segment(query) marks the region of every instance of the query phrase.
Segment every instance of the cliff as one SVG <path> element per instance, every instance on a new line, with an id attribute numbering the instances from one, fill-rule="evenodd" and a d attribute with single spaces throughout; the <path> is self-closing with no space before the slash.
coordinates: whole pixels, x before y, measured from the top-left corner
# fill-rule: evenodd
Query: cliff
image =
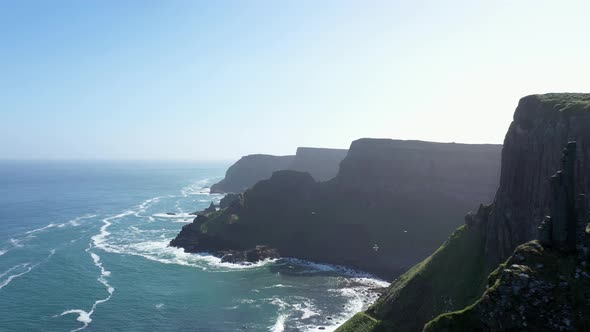
<path id="1" fill-rule="evenodd" d="M 503 149 L 500 186 L 492 205 L 488 207 L 482 205 L 476 214 L 469 214 L 465 219 L 465 225 L 452 235 L 450 239 L 434 254 L 411 269 L 392 283 L 389 290 L 365 313 L 360 313 L 341 327 L 337 331 L 420 331 L 426 323 L 441 314 L 461 309 L 474 303 L 486 289 L 486 276 L 501 262 L 508 258 L 516 246 L 537 237 L 537 229 L 545 215 L 549 214 L 551 205 L 551 177 L 556 169 L 561 169 L 562 149 L 569 141 L 577 141 L 577 161 L 575 167 L 577 192 L 588 192 L 590 166 L 590 94 L 548 94 L 524 97 L 519 103 L 505 140 Z"/>
<path id="2" fill-rule="evenodd" d="M 335 177 L 338 173 L 340 162 L 346 157 L 348 150 L 344 149 L 335 149 L 317 148 L 301 147 L 298 148 L 294 159 L 288 169 L 290 170 L 302 172 L 308 172 L 315 180 L 320 182 L 329 180 Z"/>
<path id="3" fill-rule="evenodd" d="M 242 192 L 256 183 L 261 180 L 269 178 L 274 171 L 286 169 L 293 161 L 295 156 L 278 156 L 259 154 L 244 156 L 226 170 L 225 178 L 218 183 L 211 186 L 211 193 L 238 193 Z"/>
<path id="4" fill-rule="evenodd" d="M 192 252 L 236 249 L 245 250 L 261 244 L 278 249 L 282 255 L 301 258 L 319 262 L 345 265 L 392 278 L 431 253 L 460 222 L 462 216 L 480 201 L 492 200 L 498 178 L 500 145 L 474 145 L 374 139 L 363 139 L 353 142 L 346 158 L 342 161 L 340 171 L 334 179 L 318 183 L 307 173 L 284 171 L 275 172 L 270 179 L 261 181 L 245 192 L 241 199 L 226 209 L 200 221 L 187 225 L 171 244 Z"/>
<path id="5" fill-rule="evenodd" d="M 577 167 L 581 170 L 578 182 L 581 191 L 590 193 L 590 94 L 548 94 L 528 96 L 521 99 L 515 112 L 513 121 L 506 136 L 502 156 L 502 172 L 500 184 L 486 233 L 486 252 L 490 265 L 494 266 L 507 258 L 517 246 L 535 238 L 537 227 L 544 216 L 548 214 L 550 177 L 560 166 L 562 148 L 570 141 L 577 141 L 579 160 Z"/>
<path id="6" fill-rule="evenodd" d="M 316 181 L 325 181 L 331 179 L 337 174 L 340 163 L 347 154 L 347 150 L 343 149 L 310 148 L 304 147 L 299 147 L 295 156 L 250 155 L 243 157 L 230 167 L 227 171 L 224 179 L 211 187 L 211 192 L 216 193 L 240 193 L 251 187 L 259 181 L 269 179 L 273 172 L 281 170 L 291 170 L 309 173 Z"/>

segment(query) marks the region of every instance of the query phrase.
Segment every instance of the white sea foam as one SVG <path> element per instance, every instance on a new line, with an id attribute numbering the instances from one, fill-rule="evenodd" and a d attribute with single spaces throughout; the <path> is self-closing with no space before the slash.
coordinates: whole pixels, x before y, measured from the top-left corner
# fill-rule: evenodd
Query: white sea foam
<path id="1" fill-rule="evenodd" d="M 51 223 L 43 227 L 29 231 L 28 231 L 24 234 L 31 234 L 39 232 L 47 229 L 52 228 L 57 226 L 57 224 L 55 224 Z"/>
<path id="2" fill-rule="evenodd" d="M 15 247 L 19 248 L 23 247 L 23 243 L 22 245 L 21 240 L 16 239 L 12 238 L 9 239 L 11 240 L 9 240 L 11 244 Z"/>
<path id="3" fill-rule="evenodd" d="M 212 179 L 204 179 L 188 185 L 182 188 L 181 191 L 182 196 L 186 198 L 190 195 L 206 195 L 210 194 L 210 190 L 209 185 L 212 181 Z"/>
<path id="4" fill-rule="evenodd" d="M 136 208 L 134 214 L 137 217 L 142 217 L 141 213 L 145 212 L 152 204 L 157 202 L 163 198 L 168 197 L 166 196 L 158 196 L 160 197 L 156 197 L 148 199 L 139 204 Z M 172 196 L 167 196 L 170 197 L 174 197 Z"/>
<path id="5" fill-rule="evenodd" d="M 281 284 L 276 284 L 274 285 L 269 286 L 263 288 L 266 288 L 264 289 L 279 288 L 293 288 L 294 286 L 287 285 Z"/>
<path id="6" fill-rule="evenodd" d="M 302 314 L 300 318 L 302 320 L 310 318 L 314 316 L 318 316 L 321 314 L 320 313 L 316 307 L 315 307 L 311 301 L 307 300 L 302 303 L 298 303 L 293 305 L 293 309 L 300 312 Z"/>
<path id="7" fill-rule="evenodd" d="M 227 263 L 223 263 L 220 258 L 206 253 L 195 254 L 191 253 L 186 253 L 183 249 L 167 246 L 172 238 L 165 239 L 156 241 L 147 241 L 122 245 L 107 244 L 103 244 L 101 248 L 109 252 L 139 256 L 151 260 L 166 264 L 172 264 L 195 267 L 213 272 L 224 272 L 248 269 L 259 268 L 272 263 L 277 259 L 269 259 L 247 265 Z"/>
<path id="8" fill-rule="evenodd" d="M 80 225 L 82 220 L 96 217 L 97 216 L 93 214 L 89 214 L 89 215 L 80 216 L 61 224 L 51 223 L 43 227 L 35 229 L 25 232 L 25 234 L 32 234 L 44 231 L 53 228 L 62 228 L 69 225 L 70 226 L 78 226 Z"/>
<path id="9" fill-rule="evenodd" d="M 100 274 L 97 279 L 106 289 L 108 295 L 105 299 L 96 300 L 92 306 L 90 311 L 86 311 L 81 309 L 73 309 L 62 312 L 59 316 L 62 316 L 70 314 L 78 314 L 77 322 L 78 321 L 84 324 L 79 328 L 71 330 L 73 332 L 82 330 L 86 328 L 92 321 L 91 317 L 98 305 L 106 302 L 110 300 L 115 290 L 108 282 L 106 278 L 110 276 L 111 272 L 106 270 L 103 266 L 101 261 L 100 256 L 91 251 L 90 250 L 91 246 L 85 250 L 90 254 L 95 266 L 99 268 Z"/>
<path id="10" fill-rule="evenodd" d="M 0 275 L 0 278 L 2 278 L 8 274 L 13 272 L 17 272 L 15 274 L 11 274 L 7 278 L 0 282 L 0 289 L 1 289 L 7 286 L 13 280 L 26 274 L 30 272 L 34 269 L 36 265 L 30 265 L 30 263 L 23 263 L 12 267 L 5 272 Z"/>
<path id="11" fill-rule="evenodd" d="M 5 250 L 0 250 L 0 256 L 1 256 L 7 253 L 9 251 Z"/>
<path id="12" fill-rule="evenodd" d="M 183 219 L 182 222 L 190 222 L 197 216 L 187 213 L 177 213 L 173 214 L 161 213 L 157 213 L 152 215 L 152 217 L 164 219 Z"/>
<path id="13" fill-rule="evenodd" d="M 285 329 L 285 323 L 288 317 L 288 315 L 286 314 L 279 314 L 276 321 L 274 325 L 269 328 L 269 331 L 274 332 L 283 332 Z"/>

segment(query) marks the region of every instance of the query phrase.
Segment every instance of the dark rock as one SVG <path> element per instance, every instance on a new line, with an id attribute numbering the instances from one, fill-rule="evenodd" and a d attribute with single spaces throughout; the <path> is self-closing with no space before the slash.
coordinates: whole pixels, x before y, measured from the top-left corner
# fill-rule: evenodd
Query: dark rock
<path id="1" fill-rule="evenodd" d="M 228 193 L 230 194 L 226 194 L 220 201 L 220 203 L 219 205 L 220 209 L 224 209 L 230 206 L 235 202 L 239 201 L 241 197 L 241 195 L 240 194 Z"/>
<path id="2" fill-rule="evenodd" d="M 377 139 L 360 139 L 352 143 L 348 155 L 341 163 L 340 171 L 336 177 L 326 182 L 316 182 L 309 173 L 290 171 L 276 171 L 269 180 L 260 181 L 217 215 L 201 226 L 183 230 L 175 243 L 186 249 L 184 243 L 201 251 L 224 250 L 244 250 L 262 242 L 279 250 L 282 255 L 319 262 L 343 265 L 374 273 L 389 279 L 396 276 L 413 264 L 429 255 L 461 222 L 463 215 L 481 202 L 492 199 L 498 180 L 500 146 L 439 143 Z M 485 219 L 489 213 L 485 206 L 474 218 Z"/>
<path id="3" fill-rule="evenodd" d="M 561 169 L 562 149 L 570 141 L 577 141 L 577 153 L 579 162 L 576 168 L 580 181 L 576 184 L 581 192 L 590 192 L 590 110 L 590 94 L 548 94 L 527 96 L 521 99 L 514 115 L 514 119 L 505 138 L 502 154 L 502 172 L 500 184 L 487 228 L 486 250 L 489 263 L 492 267 L 504 260 L 512 253 L 516 246 L 531 240 L 537 237 L 539 224 L 548 213 L 551 202 L 551 191 L 549 179 L 557 169 Z"/>
<path id="4" fill-rule="evenodd" d="M 257 245 L 255 248 L 247 250 L 240 251 L 236 250 L 232 250 L 222 251 L 217 254 L 222 255 L 221 260 L 223 262 L 237 264 L 253 263 L 267 259 L 273 259 L 280 258 L 279 252 L 275 249 L 267 246 L 261 245 Z"/>
<path id="5" fill-rule="evenodd" d="M 207 214 L 212 213 L 217 211 L 217 209 L 214 203 L 212 201 L 210 205 L 210 206 L 204 210 L 203 209 L 203 213 Z"/>

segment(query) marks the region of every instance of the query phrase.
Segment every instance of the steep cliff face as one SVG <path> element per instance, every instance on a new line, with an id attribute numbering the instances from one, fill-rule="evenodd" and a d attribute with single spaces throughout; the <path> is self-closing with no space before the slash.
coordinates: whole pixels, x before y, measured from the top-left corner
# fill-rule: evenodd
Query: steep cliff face
<path id="1" fill-rule="evenodd" d="M 346 157 L 348 150 L 344 149 L 335 149 L 317 148 L 301 147 L 297 149 L 295 158 L 288 169 L 301 172 L 308 172 L 317 181 L 323 182 L 334 178 L 338 173 L 340 162 Z"/>
<path id="2" fill-rule="evenodd" d="M 244 193 L 243 199 L 202 224 L 187 225 L 172 244 L 190 251 L 205 251 L 253 247 L 257 245 L 268 245 L 278 249 L 282 255 L 329 263 L 345 265 L 372 272 L 391 278 L 425 257 L 443 242 L 448 234 L 459 225 L 463 215 L 475 207 L 479 201 L 491 199 L 497 182 L 501 146 L 475 145 L 388 140 L 361 139 L 352 143 L 350 152 L 343 162 L 340 173 L 332 180 L 318 183 L 307 173 L 284 171 L 274 173 L 271 179 L 260 182 Z M 455 171 L 449 180 L 444 177 L 451 169 Z M 450 188 L 458 188 L 453 192 L 449 192 Z"/>
<path id="3" fill-rule="evenodd" d="M 575 169 L 578 192 L 589 192 L 590 152 L 590 94 L 549 94 L 528 96 L 521 99 L 506 137 L 502 155 L 501 177 L 500 185 L 493 204 L 474 215 L 468 215 L 465 220 L 466 225 L 433 255 L 393 282 L 389 290 L 365 313 L 361 313 L 337 331 L 392 331 L 419 331 L 430 320 L 443 313 L 460 309 L 474 302 L 483 293 L 487 275 L 502 261 L 508 258 L 516 246 L 537 237 L 537 228 L 550 209 L 550 177 L 560 166 L 562 149 L 568 141 L 577 140 L 578 163 Z M 481 253 L 478 259 L 464 256 L 466 252 Z M 459 328 L 454 330 L 469 330 Z"/>
<path id="4" fill-rule="evenodd" d="M 496 265 L 507 258 L 518 245 L 536 238 L 536 228 L 549 210 L 549 179 L 556 169 L 560 169 L 561 151 L 568 141 L 577 141 L 579 160 L 577 168 L 580 173 L 578 183 L 582 192 L 590 192 L 590 94 L 547 94 L 527 96 L 521 99 L 515 113 L 513 121 L 506 136 L 502 156 L 502 172 L 498 191 L 486 233 L 486 253 L 491 266 Z"/>
<path id="5" fill-rule="evenodd" d="M 475 202 L 491 202 L 497 188 L 500 174 L 500 161 L 501 145 L 443 143 L 381 139 L 360 139 L 352 143 L 348 156 L 341 164 L 341 169 L 335 181 L 340 187 L 371 191 L 377 190 L 394 193 L 412 194 L 419 196 L 434 193 L 467 203 L 473 208 L 477 206 Z"/>
<path id="6" fill-rule="evenodd" d="M 234 164 L 229 167 L 223 180 L 211 186 L 211 192 L 216 193 L 238 193 L 242 192 L 253 185 L 258 181 L 270 178 L 273 172 L 285 169 L 293 162 L 295 156 L 276 156 L 270 155 L 256 154 L 243 157 Z"/>

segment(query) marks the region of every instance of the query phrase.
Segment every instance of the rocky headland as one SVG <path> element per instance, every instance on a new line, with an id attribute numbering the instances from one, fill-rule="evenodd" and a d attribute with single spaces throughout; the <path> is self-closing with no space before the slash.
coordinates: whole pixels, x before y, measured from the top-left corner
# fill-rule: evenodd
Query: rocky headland
<path id="1" fill-rule="evenodd" d="M 185 226 L 171 244 L 191 252 L 214 252 L 221 256 L 225 250 L 248 251 L 261 244 L 276 249 L 284 256 L 300 258 L 318 262 L 343 265 L 371 272 L 389 279 L 394 277 L 425 257 L 441 244 L 448 234 L 460 224 L 462 216 L 482 201 L 491 201 L 498 184 L 501 145 L 476 145 L 381 139 L 361 139 L 352 143 L 348 154 L 342 162 L 337 176 L 327 182 L 318 182 L 308 173 L 287 170 L 274 172 L 269 180 L 262 180 L 236 198 L 226 208 L 196 217 L 194 222 Z"/>

